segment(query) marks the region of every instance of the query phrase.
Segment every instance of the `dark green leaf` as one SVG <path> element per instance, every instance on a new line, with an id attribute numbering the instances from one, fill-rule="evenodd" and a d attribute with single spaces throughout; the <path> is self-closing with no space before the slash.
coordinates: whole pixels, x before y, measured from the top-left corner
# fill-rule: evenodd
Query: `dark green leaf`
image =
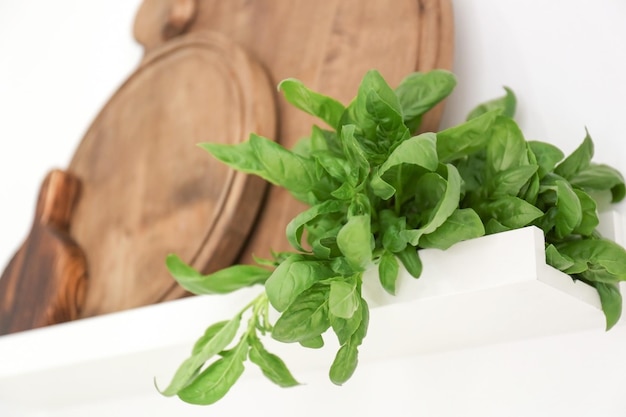
<path id="1" fill-rule="evenodd" d="M 399 265 L 396 256 L 392 253 L 385 250 L 381 256 L 378 267 L 379 277 L 380 282 L 383 288 L 390 294 L 395 295 L 396 287 L 396 282 L 398 275 L 399 269 Z"/>
<path id="2" fill-rule="evenodd" d="M 581 145 L 570 155 L 558 165 L 554 168 L 554 172 L 564 178 L 569 179 L 573 177 L 579 172 L 586 169 L 589 165 L 594 153 L 594 146 L 591 138 L 587 132 L 586 136 Z"/>
<path id="3" fill-rule="evenodd" d="M 494 198 L 507 195 L 514 196 L 518 195 L 522 189 L 537 171 L 537 165 L 521 165 L 523 166 L 514 167 L 497 173 L 491 180 L 491 189 L 490 196 Z"/>
<path id="4" fill-rule="evenodd" d="M 213 404 L 224 396 L 241 376 L 244 370 L 243 362 L 245 361 L 248 350 L 248 342 L 243 338 L 232 351 L 227 352 L 224 356 L 213 363 L 188 385 L 177 393 L 179 398 L 188 403 L 202 405 L 206 405 Z"/>
<path id="5" fill-rule="evenodd" d="M 603 311 L 606 319 L 606 330 L 611 329 L 619 320 L 622 310 L 622 297 L 618 287 L 614 284 L 610 284 L 597 282 L 594 285 L 599 294 Z"/>
<path id="6" fill-rule="evenodd" d="M 485 222 L 492 218 L 508 228 L 517 229 L 529 225 L 536 219 L 542 216 L 543 212 L 533 205 L 519 198 L 510 196 L 506 196 L 494 201 L 482 203 L 474 208 Z"/>
<path id="7" fill-rule="evenodd" d="M 589 264 L 597 265 L 604 268 L 607 272 L 615 276 L 615 280 L 626 280 L 626 250 L 614 242 L 604 239 L 584 239 L 563 242 L 555 245 L 560 253 L 571 258 L 576 262 L 582 262 Z"/>
<path id="8" fill-rule="evenodd" d="M 409 273 L 409 274 L 415 278 L 419 278 L 421 274 L 422 270 L 422 263 L 419 257 L 419 255 L 415 247 L 411 246 L 407 246 L 403 251 L 396 253 L 396 255 L 400 260 L 405 268 Z"/>
<path id="9" fill-rule="evenodd" d="M 507 87 L 504 87 L 506 93 L 505 96 L 500 97 L 483 103 L 474 108 L 467 116 L 467 120 L 471 120 L 484 114 L 491 111 L 497 111 L 500 115 L 513 118 L 515 113 L 517 101 L 513 91 Z"/>
<path id="10" fill-rule="evenodd" d="M 271 271 L 260 267 L 247 265 L 237 265 L 225 268 L 214 273 L 206 275 L 202 275 L 182 261 L 177 255 L 171 254 L 166 258 L 166 264 L 170 273 L 183 288 L 195 294 L 222 294 L 231 292 L 241 288 L 264 283 L 271 276 Z"/>
<path id="11" fill-rule="evenodd" d="M 529 141 L 528 143 L 532 151 L 535 155 L 539 167 L 538 172 L 540 178 L 543 178 L 547 173 L 552 171 L 558 162 L 564 158 L 563 152 L 555 146 L 547 143 L 536 141 Z"/>
<path id="12" fill-rule="evenodd" d="M 282 387 L 289 387 L 299 385 L 299 383 L 293 376 L 281 358 L 267 351 L 257 337 L 250 337 L 250 345 L 249 360 L 259 366 L 266 377 L 276 384 Z"/>
<path id="13" fill-rule="evenodd" d="M 444 223 L 433 232 L 420 238 L 420 247 L 425 248 L 436 248 L 444 250 L 461 241 L 475 238 L 485 235 L 485 230 L 483 224 L 480 218 L 473 209 L 457 209 L 452 214 Z"/>
<path id="14" fill-rule="evenodd" d="M 278 89 L 282 90 L 288 102 L 300 109 L 323 120 L 335 129 L 338 129 L 340 120 L 345 108 L 341 103 L 331 98 L 312 91 L 305 86 L 299 80 L 293 79 L 286 79 L 279 84 Z"/>
<path id="15" fill-rule="evenodd" d="M 557 237 L 561 238 L 570 235 L 575 228 L 579 226 L 582 220 L 582 207 L 577 195 L 571 187 L 568 182 L 560 180 L 556 180 L 557 194 L 557 199 L 556 203 L 557 213 L 555 219 L 555 229 Z"/>
<path id="16" fill-rule="evenodd" d="M 509 118 L 503 117 L 497 117 L 492 127 L 492 135 L 486 147 L 486 160 L 488 169 L 494 174 L 524 165 L 528 165 L 528 160 L 526 143 L 522 133 L 515 121 Z"/>
<path id="17" fill-rule="evenodd" d="M 272 333 L 272 337 L 279 341 L 289 343 L 309 340 L 320 335 L 330 327 L 328 301 L 329 293 L 328 286 L 315 286 L 300 294 L 295 300 L 283 313 L 275 323 Z"/>
<path id="18" fill-rule="evenodd" d="M 422 236 L 432 233 L 439 227 L 452 215 L 459 205 L 461 185 L 461 178 L 455 167 L 451 163 L 444 166 L 447 172 L 447 181 L 445 193 L 437 203 L 435 207 L 430 213 L 428 221 L 420 227 L 416 229 L 403 231 L 401 234 L 412 246 L 417 246 Z"/>
<path id="19" fill-rule="evenodd" d="M 582 190 L 574 189 L 574 191 L 580 201 L 582 212 L 582 218 L 580 224 L 574 229 L 572 233 L 587 236 L 591 236 L 595 230 L 599 223 L 597 212 L 597 208 L 595 200 Z"/>
<path id="20" fill-rule="evenodd" d="M 591 164 L 586 168 L 581 170 L 574 176 L 570 179 L 571 184 L 586 190 L 611 190 L 613 203 L 618 202 L 622 200 L 626 191 L 624 184 L 624 179 L 620 172 L 609 166 L 601 164 Z"/>
<path id="21" fill-rule="evenodd" d="M 506 227 L 496 220 L 492 218 L 490 218 L 485 225 L 485 234 L 488 235 L 499 233 L 512 230 L 510 227 Z"/>
<path id="22" fill-rule="evenodd" d="M 406 229 L 406 217 L 398 217 L 393 210 L 382 210 L 379 214 L 379 219 L 382 236 L 382 247 L 388 251 L 395 253 L 403 250 L 407 246 L 407 241 L 402 237 L 400 232 Z"/>

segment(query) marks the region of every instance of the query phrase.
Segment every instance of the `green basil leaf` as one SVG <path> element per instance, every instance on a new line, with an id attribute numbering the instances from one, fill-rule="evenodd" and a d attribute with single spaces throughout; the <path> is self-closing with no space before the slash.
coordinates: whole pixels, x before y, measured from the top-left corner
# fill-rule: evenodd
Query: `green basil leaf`
<path id="1" fill-rule="evenodd" d="M 464 123 L 450 128 L 437 133 L 437 153 L 441 163 L 446 163 L 472 154 L 484 148 L 490 138 L 490 131 L 499 113 L 498 111 L 491 111 Z"/>
<path id="2" fill-rule="evenodd" d="M 293 376 L 285 364 L 283 360 L 274 354 L 268 352 L 257 337 L 255 336 L 250 337 L 250 346 L 249 357 L 250 361 L 254 363 L 260 367 L 263 373 L 269 380 L 282 387 L 289 387 L 299 385 L 299 383 Z"/>
<path id="3" fill-rule="evenodd" d="M 200 405 L 207 405 L 212 404 L 225 396 L 226 394 L 243 373 L 244 369 L 243 363 L 246 358 L 248 350 L 248 344 L 246 340 L 242 339 L 235 348 L 225 354 L 224 356 L 213 363 L 188 385 L 178 392 L 179 398 L 188 403 Z"/>
<path id="4" fill-rule="evenodd" d="M 222 321 L 212 325 L 206 329 L 204 335 L 196 341 L 193 347 L 192 351 L 192 355 L 200 354 L 202 350 L 230 321 Z"/>
<path id="5" fill-rule="evenodd" d="M 299 109 L 319 118 L 335 129 L 339 129 L 340 124 L 340 120 L 345 108 L 341 103 L 327 96 L 314 92 L 306 87 L 301 81 L 294 79 L 286 79 L 279 84 L 278 89 L 283 92 L 287 101 Z"/>
<path id="6" fill-rule="evenodd" d="M 308 348 L 315 349 L 319 349 L 323 347 L 324 345 L 324 341 L 323 336 L 319 335 L 308 339 L 302 340 L 299 342 L 301 346 Z"/>
<path id="7" fill-rule="evenodd" d="M 269 300 L 273 307 L 280 312 L 285 310 L 302 292 L 308 289 L 321 279 L 328 278 L 336 275 L 329 266 L 317 260 L 308 260 L 299 255 L 292 255 L 280 264 L 268 279 L 265 285 L 265 289 Z"/>
<path id="8" fill-rule="evenodd" d="M 613 203 L 621 201 L 624 197 L 626 190 L 624 183 L 624 179 L 620 172 L 609 166 L 602 164 L 590 164 L 588 167 L 578 172 L 570 179 L 570 183 L 585 190 L 611 190 Z"/>
<path id="9" fill-rule="evenodd" d="M 340 318 L 349 319 L 353 316 L 354 312 L 358 309 L 361 297 L 357 287 L 355 277 L 351 277 L 349 278 L 339 278 L 335 279 L 330 282 L 329 302 L 329 310 L 332 315 Z"/>
<path id="10" fill-rule="evenodd" d="M 560 253 L 571 258 L 576 262 L 583 262 L 588 265 L 597 265 L 604 268 L 609 273 L 615 276 L 617 280 L 626 280 L 626 250 L 616 243 L 606 239 L 582 239 L 562 242 L 555 245 Z"/>
<path id="11" fill-rule="evenodd" d="M 355 136 L 356 129 L 354 125 L 344 125 L 341 130 L 341 143 L 344 154 L 351 168 L 352 183 L 356 185 L 360 184 L 365 179 L 369 173 L 370 167 L 370 163 L 361 146 L 358 142 Z"/>
<path id="12" fill-rule="evenodd" d="M 372 257 L 372 246 L 371 219 L 369 213 L 359 215 L 349 216 L 347 223 L 340 229 L 337 235 L 337 245 L 350 265 L 357 271 L 363 271 L 371 263 Z"/>
<path id="13" fill-rule="evenodd" d="M 452 164 L 442 165 L 447 172 L 447 184 L 445 192 L 443 196 L 437 203 L 435 207 L 430 213 L 428 221 L 418 229 L 408 230 L 401 232 L 402 237 L 406 239 L 412 246 L 417 246 L 422 236 L 433 232 L 439 227 L 452 215 L 459 205 L 461 186 L 461 178 L 455 167 Z"/>
<path id="14" fill-rule="evenodd" d="M 571 267 L 576 263 L 570 258 L 561 254 L 553 244 L 547 245 L 545 250 L 546 256 L 546 263 L 559 270 L 564 271 Z"/>
<path id="15" fill-rule="evenodd" d="M 335 316 L 331 314 L 330 319 L 331 325 L 338 339 L 340 345 L 347 343 L 350 339 L 360 328 L 363 320 L 364 314 L 367 315 L 367 306 L 362 298 L 359 301 L 359 307 L 350 318 L 347 319 Z"/>
<path id="16" fill-rule="evenodd" d="M 240 325 L 241 315 L 237 315 L 220 328 L 206 343 L 202 343 L 202 347 L 198 349 L 194 348 L 194 353 L 180 365 L 168 387 L 160 393 L 165 396 L 172 396 L 177 394 L 183 389 L 192 383 L 192 379 L 197 375 L 197 371 L 203 366 L 205 362 L 218 353 L 224 350 L 233 340 Z"/>
<path id="17" fill-rule="evenodd" d="M 431 109 L 449 95 L 453 90 L 456 85 L 456 78 L 451 72 L 443 70 L 434 70 L 425 73 L 419 72 L 411 74 L 402 80 L 400 84 L 395 90 L 402 112 L 404 121 L 411 131 L 415 131 L 419 126 L 422 115 Z"/>
<path id="18" fill-rule="evenodd" d="M 524 186 L 531 180 L 533 175 L 537 172 L 538 165 L 524 165 L 515 167 L 496 173 L 490 182 L 490 196 L 494 198 L 507 195 L 511 196 L 515 196 L 519 194 Z"/>
<path id="19" fill-rule="evenodd" d="M 467 116 L 467 120 L 471 120 L 484 114 L 491 111 L 497 111 L 498 114 L 506 117 L 513 118 L 515 114 L 517 101 L 515 95 L 511 89 L 507 87 L 504 87 L 505 92 L 505 96 L 490 100 L 483 103 L 474 108 Z"/>
<path id="20" fill-rule="evenodd" d="M 421 276 L 422 268 L 422 263 L 419 257 L 418 252 L 415 247 L 408 246 L 402 251 L 395 254 L 400 260 L 405 268 L 409 273 L 409 274 L 415 278 L 419 278 Z"/>
<path id="21" fill-rule="evenodd" d="M 171 254 L 166 259 L 166 264 L 170 273 L 183 288 L 195 294 L 223 294 L 232 292 L 242 288 L 258 284 L 262 284 L 271 276 L 271 271 L 260 267 L 247 265 L 237 265 L 225 268 L 214 273 L 206 275 L 201 274 L 185 263 L 176 255 Z"/>
<path id="22" fill-rule="evenodd" d="M 557 163 L 564 158 L 563 152 L 557 147 L 547 143 L 536 141 L 529 141 L 528 143 L 532 151 L 535 155 L 537 162 L 539 166 L 538 171 L 539 177 L 542 178 L 549 172 L 553 171 Z"/>
<path id="23" fill-rule="evenodd" d="M 337 385 L 341 385 L 347 381 L 353 374 L 358 364 L 358 348 L 349 343 L 347 343 L 339 349 L 331 366 L 329 374 L 330 380 Z"/>
<path id="24" fill-rule="evenodd" d="M 382 245 L 385 250 L 395 253 L 401 251 L 407 246 L 407 241 L 402 237 L 400 232 L 406 229 L 406 218 L 397 216 L 393 210 L 382 210 L 379 214 L 380 229 L 382 234 Z"/>
<path id="25" fill-rule="evenodd" d="M 385 250 L 381 256 L 378 267 L 379 279 L 382 286 L 390 295 L 395 295 L 396 285 L 399 269 L 399 265 L 396 256 L 392 253 Z"/>
<path id="26" fill-rule="evenodd" d="M 577 196 L 581 204 L 582 216 L 580 224 L 571 233 L 587 236 L 591 236 L 599 224 L 596 201 L 584 191 L 577 189 L 572 190 Z"/>
<path id="27" fill-rule="evenodd" d="M 272 337 L 277 340 L 285 343 L 300 342 L 309 340 L 320 335 L 330 327 L 328 302 L 329 294 L 328 286 L 317 285 L 311 288 L 299 295 L 296 299 L 283 313 L 276 322 L 272 331 Z"/>
<path id="28" fill-rule="evenodd" d="M 515 229 L 525 227 L 544 214 L 540 209 L 522 199 L 511 196 L 506 196 L 493 201 L 488 201 L 473 207 L 486 223 L 489 219 L 493 219 L 508 228 Z"/>
<path id="29" fill-rule="evenodd" d="M 412 165 L 422 168 L 426 171 L 436 171 L 438 167 L 438 161 L 436 145 L 436 136 L 432 133 L 425 133 L 406 140 L 397 147 L 394 150 L 379 168 L 371 180 L 370 185 L 375 194 L 385 200 L 389 199 L 401 187 L 402 181 L 397 180 L 400 176 L 397 171 L 403 164 Z"/>
<path id="30" fill-rule="evenodd" d="M 556 203 L 557 213 L 555 219 L 555 230 L 557 237 L 561 238 L 570 235 L 575 228 L 579 226 L 582 220 L 582 209 L 580 201 L 577 195 L 571 187 L 568 182 L 560 180 L 556 180 L 557 194 L 557 199 Z"/>
<path id="31" fill-rule="evenodd" d="M 558 175 L 566 179 L 571 179 L 579 172 L 589 167 L 591 159 L 594 153 L 594 146 L 591 138 L 588 131 L 581 145 L 570 155 L 558 165 L 555 167 L 554 172 Z"/>
<path id="32" fill-rule="evenodd" d="M 476 212 L 472 209 L 456 209 L 448 219 L 432 233 L 423 236 L 420 240 L 420 247 L 425 248 L 435 248 L 444 250 L 461 241 L 467 240 L 479 237 L 485 235 L 485 230 L 482 221 Z"/>
<path id="33" fill-rule="evenodd" d="M 488 235 L 499 233 L 512 230 L 512 228 L 508 227 L 505 226 L 493 218 L 490 218 L 485 225 L 485 234 Z"/>
<path id="34" fill-rule="evenodd" d="M 610 284 L 597 282 L 593 284 L 597 290 L 599 294 L 603 311 L 606 319 L 606 329 L 607 331 L 613 327 L 619 320 L 622 310 L 622 297 L 618 287 L 614 284 Z"/>
<path id="35" fill-rule="evenodd" d="M 310 222 L 315 219 L 326 214 L 339 212 L 345 208 L 345 203 L 337 200 L 329 200 L 314 206 L 297 215 L 287 226 L 286 231 L 287 238 L 290 244 L 296 249 L 303 252 L 307 251 L 301 246 L 301 241 L 305 226 Z"/>
<path id="36" fill-rule="evenodd" d="M 491 137 L 486 147 L 486 158 L 487 166 L 493 175 L 506 170 L 528 164 L 527 148 L 525 140 L 521 131 L 515 121 L 509 118 L 501 117 L 497 117 L 492 127 Z"/>

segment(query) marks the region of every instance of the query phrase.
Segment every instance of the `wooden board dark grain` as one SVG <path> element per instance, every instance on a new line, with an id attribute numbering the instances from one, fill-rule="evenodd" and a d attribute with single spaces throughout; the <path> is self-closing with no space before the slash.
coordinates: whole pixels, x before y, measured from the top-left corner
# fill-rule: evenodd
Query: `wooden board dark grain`
<path id="1" fill-rule="evenodd" d="M 265 184 L 256 178 L 238 173 L 218 163 L 195 144 L 206 141 L 234 144 L 244 141 L 253 130 L 273 138 L 275 131 L 274 87 L 269 83 L 263 70 L 254 60 L 233 42 L 219 34 L 197 33 L 179 37 L 151 50 L 138 69 L 109 101 L 84 137 L 69 166 L 69 171 L 82 180 L 83 191 L 71 224 L 71 233 L 87 254 L 89 266 L 89 285 L 83 316 L 91 316 L 131 308 L 185 295 L 168 273 L 164 261 L 167 253 L 175 253 L 200 270 L 214 270 L 230 265 L 237 257 L 252 225 L 265 192 Z"/>
<path id="2" fill-rule="evenodd" d="M 65 172 L 57 170 L 51 172 L 46 178 L 41 188 L 34 221 L 28 237 L 12 259 L 0 278 L 0 334 L 6 334 L 63 322 L 78 318 L 84 300 L 86 277 L 86 262 L 83 252 L 69 235 L 68 228 L 74 205 L 79 192 L 79 183 L 77 179 Z"/>

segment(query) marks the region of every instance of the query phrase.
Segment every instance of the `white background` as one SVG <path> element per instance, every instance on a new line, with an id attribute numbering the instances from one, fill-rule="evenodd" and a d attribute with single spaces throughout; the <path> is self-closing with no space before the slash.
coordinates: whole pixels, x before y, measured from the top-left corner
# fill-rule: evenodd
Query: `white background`
<path id="1" fill-rule="evenodd" d="M 626 2 L 615 0 L 574 0 L 570 1 L 526 0 L 455 0 L 456 48 L 454 69 L 460 84 L 448 103 L 443 126 L 459 123 L 474 104 L 501 94 L 503 84 L 515 89 L 519 100 L 518 120 L 529 139 L 547 140 L 570 153 L 582 140 L 587 126 L 596 144 L 596 161 L 609 163 L 626 173 L 626 146 L 623 126 L 626 112 Z M 3 0 L 0 4 L 0 193 L 2 200 L 0 220 L 0 263 L 4 266 L 28 231 L 39 185 L 48 169 L 66 166 L 85 129 L 114 90 L 135 67 L 142 53 L 131 37 L 131 23 L 139 1 Z M 346 394 L 380 396 L 380 411 L 370 415 L 529 416 L 622 416 L 626 414 L 624 359 L 626 328 L 622 325 L 607 335 L 600 332 L 582 333 L 367 366 L 368 378 L 389 378 L 388 391 L 370 393 L 359 383 L 342 388 Z M 398 395 L 419 396 L 410 411 L 398 405 Z M 130 401 L 126 407 L 140 406 Z"/>

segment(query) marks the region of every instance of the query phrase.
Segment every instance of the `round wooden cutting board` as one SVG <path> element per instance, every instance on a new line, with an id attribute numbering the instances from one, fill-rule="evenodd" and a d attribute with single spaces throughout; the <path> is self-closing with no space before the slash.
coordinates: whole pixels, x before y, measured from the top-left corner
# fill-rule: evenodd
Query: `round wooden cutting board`
<path id="1" fill-rule="evenodd" d="M 83 190 L 72 219 L 70 233 L 87 255 L 89 279 L 82 316 L 90 316 L 158 302 L 166 298 L 176 298 L 185 294 L 167 272 L 164 262 L 167 253 L 175 253 L 200 270 L 214 270 L 230 265 L 237 257 L 256 216 L 265 191 L 265 184 L 256 178 L 237 173 L 220 164 L 195 144 L 208 141 L 229 144 L 245 141 L 251 131 L 271 138 L 275 136 L 274 88 L 259 65 L 243 50 L 223 35 L 206 33 L 185 35 L 152 50 L 142 62 L 140 67 L 113 96 L 89 129 L 70 163 L 69 171 L 81 180 Z"/>

